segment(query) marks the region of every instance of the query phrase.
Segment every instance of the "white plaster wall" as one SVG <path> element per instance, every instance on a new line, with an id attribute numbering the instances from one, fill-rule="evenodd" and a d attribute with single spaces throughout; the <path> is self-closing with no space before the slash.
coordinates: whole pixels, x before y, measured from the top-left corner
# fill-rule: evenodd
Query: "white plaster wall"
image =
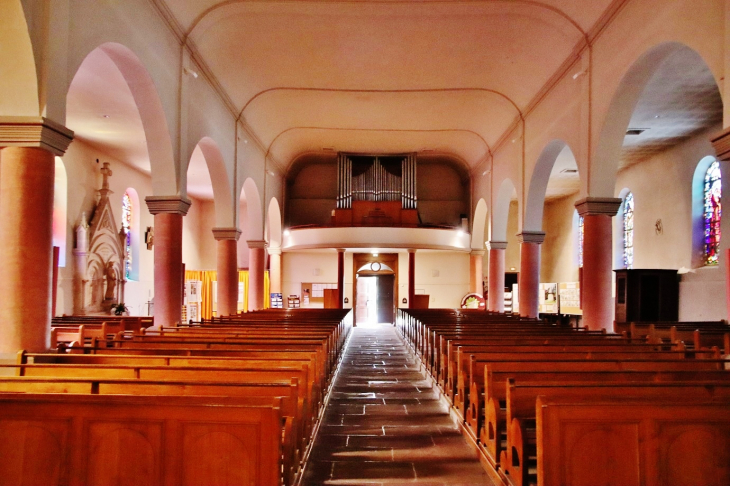
<path id="1" fill-rule="evenodd" d="M 309 252 L 283 252 L 282 257 L 282 290 L 285 300 L 288 295 L 301 295 L 301 286 L 302 282 L 311 283 L 337 283 L 337 252 L 333 251 Z M 345 270 L 346 294 L 352 303 L 352 254 L 349 254 L 349 267 L 346 260 Z M 309 305 L 308 307 L 323 307 L 322 303 Z M 350 292 L 347 294 L 348 282 Z M 306 307 L 302 301 L 302 307 Z"/>
<path id="2" fill-rule="evenodd" d="M 415 285 L 416 293 L 424 293 L 430 295 L 429 308 L 458 308 L 464 295 L 469 292 L 469 254 L 460 252 L 436 251 L 420 250 L 416 253 L 415 268 Z"/>

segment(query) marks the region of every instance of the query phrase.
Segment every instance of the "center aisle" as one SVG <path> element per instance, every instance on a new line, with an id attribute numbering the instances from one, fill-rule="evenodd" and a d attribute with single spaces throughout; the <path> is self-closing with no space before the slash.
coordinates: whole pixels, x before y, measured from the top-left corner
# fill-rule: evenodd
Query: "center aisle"
<path id="1" fill-rule="evenodd" d="M 336 380 L 325 415 L 314 444 L 302 481 L 304 485 L 329 484 L 333 485 L 366 484 L 492 485 L 473 451 L 461 435 L 459 429 L 419 368 L 416 359 L 391 325 L 355 327 Z"/>

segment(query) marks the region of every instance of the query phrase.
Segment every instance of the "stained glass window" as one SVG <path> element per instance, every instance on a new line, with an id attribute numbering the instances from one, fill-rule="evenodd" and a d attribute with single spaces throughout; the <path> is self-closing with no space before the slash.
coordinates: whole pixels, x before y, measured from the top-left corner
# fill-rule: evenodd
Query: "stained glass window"
<path id="1" fill-rule="evenodd" d="M 584 217 L 579 215 L 579 220 L 578 227 L 579 225 L 578 238 L 578 263 L 579 267 L 583 267 L 583 257 L 584 235 Z"/>
<path id="2" fill-rule="evenodd" d="M 704 181 L 704 239 L 705 265 L 716 265 L 718 262 L 718 257 L 721 232 L 720 226 L 721 216 L 721 174 L 718 162 L 714 161 L 707 170 Z"/>
<path id="3" fill-rule="evenodd" d="M 634 255 L 633 240 L 634 218 L 634 202 L 633 195 L 630 191 L 624 198 L 623 219 L 623 259 L 624 267 L 628 269 L 633 268 Z"/>
<path id="4" fill-rule="evenodd" d="M 125 249 L 126 253 L 125 264 L 125 275 L 127 279 L 131 279 L 132 265 L 132 236 L 131 232 L 132 222 L 132 216 L 133 212 L 132 201 L 128 193 L 125 192 L 122 203 L 122 224 L 125 235 Z"/>

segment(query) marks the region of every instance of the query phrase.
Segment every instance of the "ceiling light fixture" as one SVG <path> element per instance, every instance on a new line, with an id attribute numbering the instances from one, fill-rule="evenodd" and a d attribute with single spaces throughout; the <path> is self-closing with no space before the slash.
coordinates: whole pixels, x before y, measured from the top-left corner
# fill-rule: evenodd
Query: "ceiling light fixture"
<path id="1" fill-rule="evenodd" d="M 585 71 L 581 71 L 576 73 L 572 76 L 573 81 L 574 80 L 575 80 L 582 76 L 586 75 L 588 73 Z"/>
<path id="2" fill-rule="evenodd" d="M 101 117 L 106 119 L 110 118 L 110 115 L 106 114 L 102 114 L 104 115 L 101 115 Z"/>
<path id="3" fill-rule="evenodd" d="M 183 70 L 184 74 L 192 76 L 197 79 L 198 77 L 199 76 L 197 72 L 188 67 L 185 67 Z"/>

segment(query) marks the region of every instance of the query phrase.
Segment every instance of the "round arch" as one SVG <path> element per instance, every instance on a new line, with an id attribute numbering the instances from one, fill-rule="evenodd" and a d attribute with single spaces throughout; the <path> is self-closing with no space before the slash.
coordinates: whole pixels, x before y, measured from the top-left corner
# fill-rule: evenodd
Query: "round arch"
<path id="1" fill-rule="evenodd" d="M 40 109 L 37 74 L 33 49 L 24 12 L 20 0 L 11 0 L 3 3 L 0 19 L 0 65 L 4 66 L 0 80 L 0 92 L 4 95 L 0 97 L 0 115 L 9 116 L 38 116 Z"/>
<path id="2" fill-rule="evenodd" d="M 144 129 L 147 149 L 150 161 L 153 195 L 166 195 L 184 194 L 185 188 L 179 188 L 180 179 L 175 167 L 172 142 L 164 109 L 156 87 L 150 74 L 139 58 L 132 50 L 121 44 L 112 42 L 108 42 L 100 45 L 88 53 L 76 68 L 76 74 L 91 52 L 98 50 L 106 54 L 119 70 L 127 84 L 134 99 Z M 69 85 L 73 85 L 73 79 Z"/>
<path id="3" fill-rule="evenodd" d="M 480 198 L 476 206 L 472 222 L 472 230 L 471 249 L 484 250 L 485 238 L 486 220 L 488 213 L 487 205 L 484 199 Z"/>
<path id="4" fill-rule="evenodd" d="M 246 204 L 246 227 L 242 229 L 245 239 L 250 241 L 255 240 L 264 240 L 264 222 L 262 206 L 260 194 L 257 186 L 252 178 L 247 178 L 244 182 L 241 193 L 241 199 L 245 198 Z"/>
<path id="5" fill-rule="evenodd" d="M 226 227 L 237 226 L 234 214 L 234 208 L 231 202 L 230 191 L 231 186 L 223 157 L 218 145 L 212 138 L 207 136 L 200 139 L 196 146 L 202 152 L 210 177 L 213 192 L 216 220 L 216 227 Z M 188 159 L 188 168 L 190 163 Z"/>
<path id="6" fill-rule="evenodd" d="M 565 150 L 569 153 L 566 155 L 575 159 L 573 152 L 565 141 L 557 139 L 548 143 L 542 151 L 538 158 L 533 171 L 527 196 L 524 219 L 522 227 L 522 231 L 541 231 L 545 201 L 545 197 L 552 170 L 558 157 Z"/>
<path id="7" fill-rule="evenodd" d="M 282 221 L 280 207 L 279 203 L 276 197 L 272 197 L 269 203 L 267 215 L 267 234 L 269 247 L 273 248 L 277 248 L 281 247 L 282 239 Z"/>
<path id="8" fill-rule="evenodd" d="M 648 50 L 634 61 L 622 78 L 615 91 L 605 115 L 598 138 L 597 144 L 591 166 L 591 177 L 588 183 L 588 195 L 595 197 L 612 197 L 614 191 L 623 142 L 631 117 L 642 94 L 647 84 L 663 62 L 670 56 L 681 51 L 687 51 L 695 61 L 709 67 L 701 55 L 696 51 L 685 44 L 678 42 L 664 42 Z"/>
<path id="9" fill-rule="evenodd" d="M 491 241 L 507 241 L 507 229 L 510 203 L 516 191 L 514 184 L 508 177 L 501 182 L 494 204 L 494 207 L 492 212 L 490 238 Z"/>

